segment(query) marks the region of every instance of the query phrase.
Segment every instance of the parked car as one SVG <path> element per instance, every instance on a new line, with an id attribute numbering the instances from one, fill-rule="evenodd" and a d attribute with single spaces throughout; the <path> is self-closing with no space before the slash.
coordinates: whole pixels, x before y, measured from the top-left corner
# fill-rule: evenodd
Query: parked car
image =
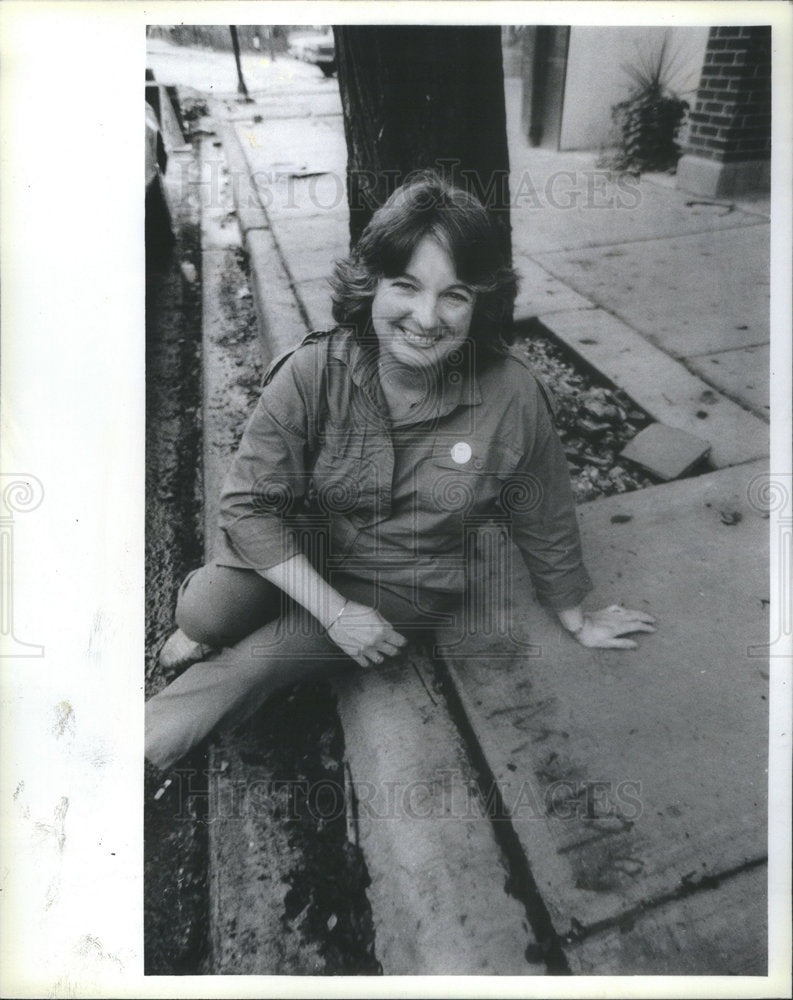
<path id="1" fill-rule="evenodd" d="M 328 30 L 322 32 L 302 33 L 294 33 L 289 36 L 288 53 L 299 60 L 318 66 L 326 77 L 330 77 L 336 70 L 335 45 L 332 31 Z"/>

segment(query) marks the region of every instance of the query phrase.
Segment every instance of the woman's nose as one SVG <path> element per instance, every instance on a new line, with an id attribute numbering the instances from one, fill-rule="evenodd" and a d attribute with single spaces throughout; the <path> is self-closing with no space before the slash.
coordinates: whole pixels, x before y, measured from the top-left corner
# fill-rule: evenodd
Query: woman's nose
<path id="1" fill-rule="evenodd" d="M 416 296 L 413 303 L 413 314 L 415 321 L 419 323 L 424 330 L 432 330 L 437 326 L 439 321 L 436 296 L 426 293 Z"/>

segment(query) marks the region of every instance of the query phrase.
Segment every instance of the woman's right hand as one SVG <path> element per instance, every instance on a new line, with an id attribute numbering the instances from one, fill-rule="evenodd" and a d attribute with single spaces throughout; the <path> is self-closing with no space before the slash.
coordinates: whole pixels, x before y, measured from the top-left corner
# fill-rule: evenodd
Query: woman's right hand
<path id="1" fill-rule="evenodd" d="M 407 644 L 407 639 L 395 630 L 388 621 L 373 608 L 348 600 L 341 613 L 327 629 L 327 634 L 338 646 L 362 667 L 381 663 L 386 656 L 392 656 Z"/>

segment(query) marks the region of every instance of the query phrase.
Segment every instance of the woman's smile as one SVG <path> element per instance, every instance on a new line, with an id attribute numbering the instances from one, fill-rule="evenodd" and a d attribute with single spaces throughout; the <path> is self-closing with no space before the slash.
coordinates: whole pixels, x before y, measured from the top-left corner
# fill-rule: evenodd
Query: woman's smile
<path id="1" fill-rule="evenodd" d="M 400 324 L 394 324 L 395 329 L 402 334 L 407 342 L 412 345 L 423 349 L 427 349 L 432 347 L 443 338 L 443 331 L 428 334 L 423 331 L 415 331 L 406 325 Z"/>

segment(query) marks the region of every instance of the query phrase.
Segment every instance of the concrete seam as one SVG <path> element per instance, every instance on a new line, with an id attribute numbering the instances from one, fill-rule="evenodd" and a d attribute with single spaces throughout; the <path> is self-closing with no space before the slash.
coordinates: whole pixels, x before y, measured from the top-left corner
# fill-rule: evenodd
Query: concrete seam
<path id="1" fill-rule="evenodd" d="M 716 889 L 724 881 L 768 863 L 766 855 L 746 861 L 742 864 L 726 870 L 705 876 L 695 882 L 683 883 L 679 888 L 662 894 L 655 898 L 635 905 L 614 916 L 596 922 L 587 926 L 579 925 L 564 938 L 568 944 L 575 944 L 608 930 L 620 927 L 667 904 L 688 898 L 700 892 Z"/>
<path id="2" fill-rule="evenodd" d="M 682 361 L 696 358 L 705 357 L 716 354 L 730 353 L 735 351 L 753 348 L 768 346 L 770 341 L 765 340 L 764 341 L 750 344 L 744 344 L 734 347 L 722 348 L 715 350 L 710 350 L 698 353 L 681 356 Z"/>
<path id="3" fill-rule="evenodd" d="M 764 412 L 759 408 L 755 408 L 749 405 L 746 401 L 718 386 L 714 383 L 708 380 L 707 376 L 702 373 L 689 366 L 688 362 L 689 358 L 675 359 L 692 375 L 699 379 L 713 391 L 738 406 L 746 412 L 764 421 L 765 423 L 770 424 L 770 414 Z M 755 346 L 766 346 L 764 344 Z M 692 359 L 697 356 L 690 356 Z"/>

